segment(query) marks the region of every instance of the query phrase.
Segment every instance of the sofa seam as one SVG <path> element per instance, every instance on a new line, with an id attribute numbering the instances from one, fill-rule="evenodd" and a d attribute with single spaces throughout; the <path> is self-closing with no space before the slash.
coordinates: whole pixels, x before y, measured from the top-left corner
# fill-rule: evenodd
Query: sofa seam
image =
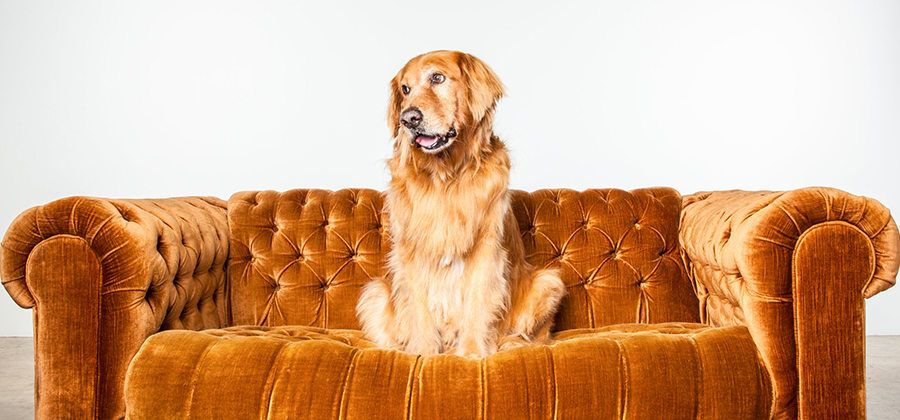
<path id="1" fill-rule="evenodd" d="M 548 368 L 550 376 L 552 380 L 549 383 L 552 389 L 553 398 L 552 399 L 552 403 L 551 418 L 554 420 L 558 420 L 558 400 L 559 396 L 558 393 L 556 369 L 552 349 L 548 346 L 542 346 L 545 354 L 548 360 Z"/>
<path id="2" fill-rule="evenodd" d="M 619 402 L 618 404 L 617 411 L 620 419 L 625 419 L 627 412 L 627 406 L 629 394 L 629 389 L 628 364 L 626 354 L 623 343 L 619 339 L 615 338 L 614 341 L 619 351 L 619 361 L 621 368 L 619 369 L 620 375 L 621 386 L 618 397 Z"/>
<path id="3" fill-rule="evenodd" d="M 696 357 L 697 365 L 696 372 L 698 375 L 695 387 L 696 399 L 694 407 L 694 418 L 700 420 L 702 417 L 701 409 L 702 405 L 702 399 L 705 394 L 704 368 L 698 342 L 693 334 L 686 334 L 684 335 L 691 344 L 694 356 Z"/>
<path id="4" fill-rule="evenodd" d="M 103 291 L 105 280 L 105 271 L 103 265 L 103 260 L 96 255 L 91 246 L 91 244 L 87 244 L 88 246 L 98 259 L 99 271 L 99 282 L 97 290 L 97 323 L 96 352 L 97 364 L 95 372 L 95 399 L 94 414 L 95 418 L 100 418 L 99 405 L 101 401 L 100 378 L 101 370 L 105 364 L 101 356 L 101 333 L 103 310 Z M 127 365 L 126 370 L 127 373 Z"/>
<path id="5" fill-rule="evenodd" d="M 277 352 L 273 359 L 271 368 L 267 375 L 266 386 L 268 390 L 265 394 L 265 400 L 268 401 L 266 405 L 266 416 L 261 418 L 269 419 L 271 416 L 272 399 L 274 395 L 274 389 L 277 373 L 276 367 L 281 363 L 281 358 L 288 346 L 293 343 L 289 341 L 284 341 L 281 347 Z"/>
<path id="6" fill-rule="evenodd" d="M 408 383 L 408 389 L 407 404 L 405 418 L 407 420 L 411 420 L 411 416 L 413 411 L 412 408 L 415 387 L 419 379 L 419 375 L 421 371 L 422 359 L 423 359 L 421 355 L 417 355 L 411 371 Z"/>
<path id="7" fill-rule="evenodd" d="M 199 379 L 200 373 L 200 369 L 208 355 L 215 346 L 222 342 L 222 337 L 216 337 L 216 340 L 210 342 L 204 350 L 194 367 L 189 384 L 190 388 L 190 395 L 188 399 L 185 413 L 189 416 L 193 406 L 195 390 L 196 390 L 196 384 Z"/>
<path id="8" fill-rule="evenodd" d="M 355 372 L 355 365 L 361 351 L 361 349 L 355 348 L 351 350 L 350 361 L 348 365 L 348 369 L 343 381 L 342 382 L 342 388 L 338 408 L 338 419 L 342 419 L 345 418 L 345 403 L 348 392 L 350 380 Z"/>
<path id="9" fill-rule="evenodd" d="M 486 359 L 482 357 L 479 363 L 479 372 L 481 396 L 480 405 L 481 405 L 479 414 L 481 419 L 487 419 L 487 407 L 488 403 L 487 390 L 488 390 L 487 383 L 487 378 Z"/>

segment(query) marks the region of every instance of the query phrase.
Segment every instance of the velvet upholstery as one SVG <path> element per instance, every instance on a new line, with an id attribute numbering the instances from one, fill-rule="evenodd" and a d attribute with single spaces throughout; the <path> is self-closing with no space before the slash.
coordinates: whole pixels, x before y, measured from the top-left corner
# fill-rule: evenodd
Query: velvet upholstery
<path id="1" fill-rule="evenodd" d="M 34 309 L 35 371 L 35 412 L 37 418 L 117 418 L 124 414 L 123 383 L 128 364 L 146 337 L 162 329 L 204 329 L 225 326 L 227 318 L 224 269 L 229 245 L 224 201 L 211 198 L 193 198 L 150 200 L 110 200 L 82 197 L 71 197 L 27 210 L 13 222 L 3 239 L 0 257 L 0 275 L 7 291 L 20 306 Z"/>
<path id="2" fill-rule="evenodd" d="M 747 325 L 772 376 L 776 393 L 775 412 L 778 417 L 793 417 L 799 414 L 808 418 L 819 418 L 826 414 L 841 414 L 841 418 L 864 416 L 864 299 L 892 286 L 896 278 L 900 245 L 897 227 L 888 210 L 875 200 L 827 188 L 810 188 L 787 192 L 758 192 L 732 191 L 699 193 L 685 197 L 681 223 L 680 241 L 698 291 L 702 322 L 718 326 Z"/>
<path id="3" fill-rule="evenodd" d="M 126 382 L 126 400 L 130 419 L 185 418 L 343 418 L 430 419 L 529 418 L 656 418 L 663 412 L 670 419 L 720 418 L 729 419 L 766 417 L 771 406 L 770 380 L 758 358 L 753 341 L 745 327 L 709 328 L 701 324 L 667 324 L 647 325 L 633 324 L 561 331 L 551 345 L 533 346 L 498 353 L 482 360 L 443 355 L 426 357 L 374 347 L 355 330 L 329 330 L 307 327 L 237 327 L 199 332 L 171 331 L 152 336 L 135 357 Z"/>
<path id="4" fill-rule="evenodd" d="M 528 261 L 534 265 L 560 268 L 568 293 L 557 316 L 556 329 L 584 328 L 632 322 L 648 323 L 674 321 L 693 322 L 698 320 L 696 296 L 681 263 L 677 235 L 681 196 L 673 189 L 659 188 L 627 192 L 620 190 L 542 190 L 532 193 L 512 191 L 512 203 L 524 241 Z M 228 268 L 235 325 L 307 325 L 325 328 L 359 328 L 354 309 L 362 284 L 384 274 L 384 256 L 390 244 L 382 214 L 383 199 L 379 192 L 365 189 L 336 191 L 308 190 L 245 192 L 235 194 L 228 202 L 228 218 L 233 240 Z"/>
<path id="5" fill-rule="evenodd" d="M 353 310 L 362 283 L 384 274 L 384 254 L 389 248 L 380 192 L 369 190 L 300 190 L 237 193 L 227 203 L 213 198 L 114 200 L 80 197 L 67 198 L 25 211 L 7 230 L 0 251 L 0 279 L 17 304 L 35 311 L 36 417 L 118 418 L 126 414 L 134 418 L 158 417 L 158 413 L 210 413 L 232 407 L 231 418 L 254 406 L 256 416 L 290 417 L 304 412 L 357 418 L 375 411 L 390 419 L 393 412 L 418 418 L 441 416 L 597 418 L 639 418 L 658 414 L 710 418 L 864 416 L 864 299 L 894 285 L 900 253 L 900 237 L 889 212 L 876 201 L 821 187 L 781 193 L 730 191 L 680 196 L 674 189 L 658 188 L 630 191 L 612 190 L 511 192 L 529 262 L 559 268 L 569 292 L 557 316 L 553 344 L 509 351 L 476 361 L 447 356 L 423 357 L 375 348 L 360 338 Z"/>

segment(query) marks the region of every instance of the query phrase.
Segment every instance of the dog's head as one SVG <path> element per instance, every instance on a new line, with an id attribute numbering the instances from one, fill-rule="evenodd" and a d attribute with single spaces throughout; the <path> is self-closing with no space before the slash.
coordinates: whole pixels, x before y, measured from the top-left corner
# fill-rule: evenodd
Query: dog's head
<path id="1" fill-rule="evenodd" d="M 388 112 L 388 123 L 396 140 L 427 154 L 436 155 L 453 147 L 457 143 L 469 141 L 475 136 L 474 132 L 492 113 L 496 103 L 503 96 L 503 86 L 492 70 L 484 63 L 472 55 L 455 51 L 435 51 L 418 56 L 410 60 L 391 81 L 391 96 Z"/>

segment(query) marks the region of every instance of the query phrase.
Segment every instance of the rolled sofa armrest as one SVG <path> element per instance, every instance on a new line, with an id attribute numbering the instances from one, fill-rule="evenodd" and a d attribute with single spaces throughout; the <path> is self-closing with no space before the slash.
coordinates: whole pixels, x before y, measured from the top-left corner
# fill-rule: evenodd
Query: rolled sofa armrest
<path id="1" fill-rule="evenodd" d="M 215 198 L 181 198 L 146 200 L 113 200 L 84 197 L 70 197 L 27 210 L 12 222 L 0 245 L 0 277 L 3 285 L 18 305 L 34 310 L 35 369 L 35 412 L 37 418 L 121 418 L 124 414 L 124 377 L 129 362 L 147 337 L 162 329 L 201 329 L 227 326 L 229 316 L 226 296 L 225 269 L 229 246 L 225 202 Z"/>
<path id="2" fill-rule="evenodd" d="M 786 192 L 759 192 L 737 191 L 704 192 L 684 197 L 679 236 L 684 259 L 700 300 L 701 320 L 712 325 L 747 325 L 772 378 L 775 394 L 773 417 L 781 418 L 857 418 L 865 416 L 865 335 L 864 300 L 894 285 L 900 261 L 900 236 L 889 211 L 877 201 L 829 188 L 807 188 Z"/>

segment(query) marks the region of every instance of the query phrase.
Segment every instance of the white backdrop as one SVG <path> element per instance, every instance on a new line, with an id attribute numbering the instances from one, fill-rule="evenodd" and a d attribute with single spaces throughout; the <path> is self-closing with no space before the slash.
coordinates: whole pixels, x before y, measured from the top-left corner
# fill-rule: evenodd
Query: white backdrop
<path id="1" fill-rule="evenodd" d="M 425 2 L 313 1 L 176 1 L 0 1 L 0 230 L 25 208 L 65 196 L 146 197 L 213 195 L 226 198 L 236 190 L 361 187 L 384 188 L 389 141 L 384 119 L 388 81 L 409 57 L 433 49 L 460 49 L 486 60 L 504 80 L 509 93 L 499 106 L 497 129 L 513 151 L 513 188 L 673 186 L 685 194 L 710 189 L 789 189 L 819 184 L 877 198 L 900 214 L 900 168 L 900 2 L 576 1 L 565 2 L 481 1 Z M 867 329 L 871 334 L 900 334 L 900 290 L 891 290 L 869 301 Z M 0 335 L 32 335 L 30 313 L 15 306 L 6 293 L 0 292 Z"/>

